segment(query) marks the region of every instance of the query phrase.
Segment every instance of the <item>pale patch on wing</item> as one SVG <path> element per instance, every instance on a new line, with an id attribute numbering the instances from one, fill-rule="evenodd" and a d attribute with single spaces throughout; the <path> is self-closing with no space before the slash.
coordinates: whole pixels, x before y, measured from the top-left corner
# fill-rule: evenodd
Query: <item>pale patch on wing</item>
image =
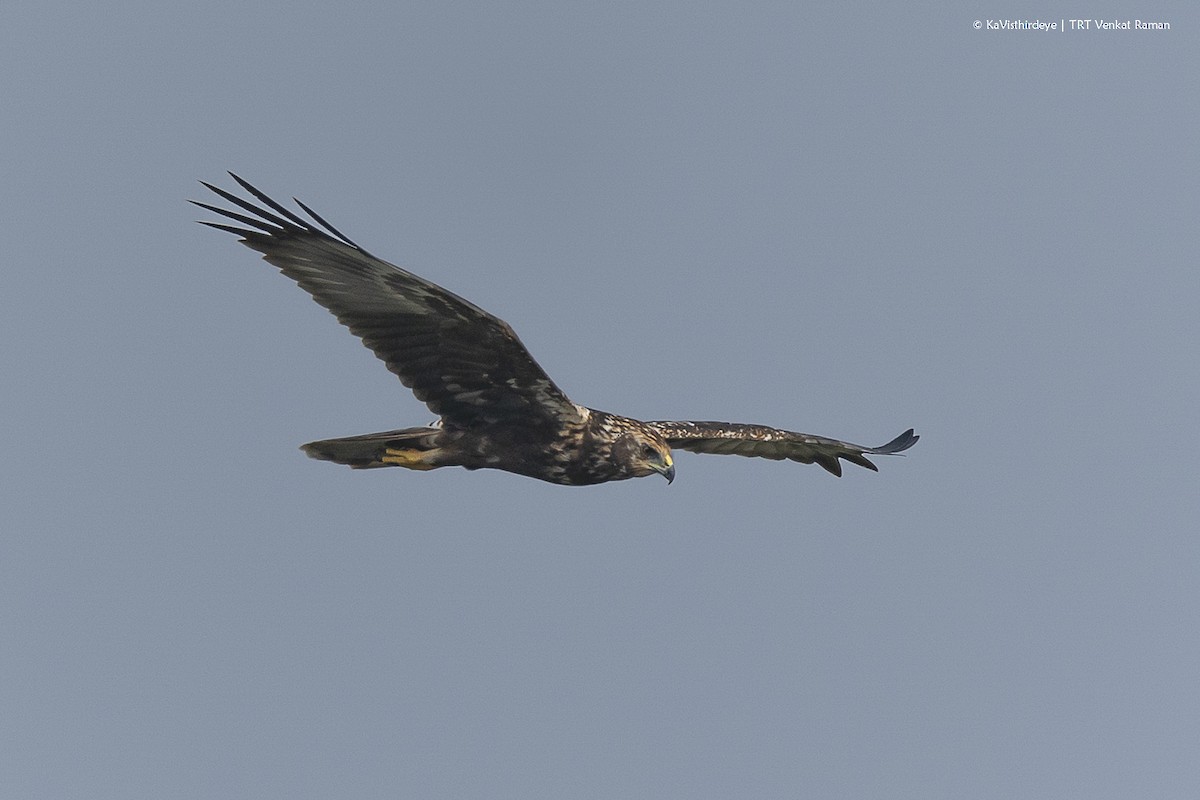
<path id="1" fill-rule="evenodd" d="M 457 391 L 454 395 L 454 399 L 458 402 L 476 406 L 483 406 L 487 403 L 484 390 L 476 390 L 474 391 Z M 460 390 L 461 386 L 456 388 Z"/>

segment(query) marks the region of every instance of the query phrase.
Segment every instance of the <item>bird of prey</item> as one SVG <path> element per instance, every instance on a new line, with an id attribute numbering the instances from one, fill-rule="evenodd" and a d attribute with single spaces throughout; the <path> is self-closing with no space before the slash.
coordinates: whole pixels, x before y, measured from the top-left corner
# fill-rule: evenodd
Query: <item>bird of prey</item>
<path id="1" fill-rule="evenodd" d="M 283 207 L 243 179 L 229 174 L 257 203 L 202 181 L 203 185 L 239 210 L 190 201 L 235 223 L 202 223 L 235 234 L 335 315 L 440 419 L 431 425 L 311 442 L 301 447 L 309 456 L 357 468 L 398 467 L 424 471 L 449 466 L 498 469 L 562 485 L 588 485 L 659 474 L 671 482 L 675 474 L 672 450 L 752 456 L 818 465 L 840 477 L 842 460 L 877 471 L 867 456 L 899 454 L 919 440 L 911 429 L 880 447 L 867 447 L 827 438 L 756 425 L 695 421 L 640 421 L 574 404 L 535 361 L 508 324 L 458 295 L 368 253 L 298 200 L 294 200 L 311 221 Z"/>

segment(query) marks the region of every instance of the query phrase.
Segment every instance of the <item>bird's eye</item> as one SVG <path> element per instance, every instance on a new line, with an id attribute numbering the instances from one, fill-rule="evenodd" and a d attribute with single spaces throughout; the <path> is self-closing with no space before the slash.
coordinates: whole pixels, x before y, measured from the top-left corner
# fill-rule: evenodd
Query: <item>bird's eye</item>
<path id="1" fill-rule="evenodd" d="M 643 445 L 643 457 L 647 459 L 653 458 L 656 454 L 656 450 L 650 445 Z"/>

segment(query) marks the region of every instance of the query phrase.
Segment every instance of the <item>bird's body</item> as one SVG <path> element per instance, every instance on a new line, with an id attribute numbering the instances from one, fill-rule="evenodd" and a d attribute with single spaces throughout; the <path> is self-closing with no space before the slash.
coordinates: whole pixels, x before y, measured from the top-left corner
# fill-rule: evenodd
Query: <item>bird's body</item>
<path id="1" fill-rule="evenodd" d="M 359 337 L 440 419 L 436 425 L 311 442 L 302 447 L 310 456 L 359 468 L 399 466 L 420 471 L 448 466 L 499 469 L 562 485 L 588 485 L 655 474 L 674 479 L 672 448 L 817 463 L 836 476 L 842 474 L 839 458 L 875 470 L 866 456 L 900 453 L 918 440 L 911 429 L 884 446 L 874 448 L 762 426 L 712 422 L 641 421 L 580 406 L 570 401 L 534 360 L 508 324 L 452 292 L 367 253 L 297 200 L 321 228 L 299 217 L 236 176 L 232 176 L 261 206 L 211 185 L 204 185 L 248 214 L 201 203 L 196 204 L 245 226 L 204 223 L 235 234 L 302 287 Z"/>
<path id="2" fill-rule="evenodd" d="M 359 468 L 401 466 L 419 470 L 455 465 L 469 469 L 495 468 L 563 485 L 589 485 L 661 472 L 673 477 L 673 463 L 668 456 L 659 470 L 649 466 L 639 470 L 632 460 L 613 453 L 643 440 L 659 444 L 644 453 L 649 461 L 670 448 L 657 432 L 643 422 L 599 411 L 582 409 L 581 420 L 553 430 L 532 429 L 525 425 L 500 422 L 480 429 L 465 429 L 441 425 L 312 442 L 302 447 L 310 456 Z"/>

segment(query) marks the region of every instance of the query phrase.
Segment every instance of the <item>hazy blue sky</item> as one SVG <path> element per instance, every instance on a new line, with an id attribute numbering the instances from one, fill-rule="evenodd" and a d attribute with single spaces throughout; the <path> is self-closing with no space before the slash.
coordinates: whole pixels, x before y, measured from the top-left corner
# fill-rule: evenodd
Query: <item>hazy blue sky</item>
<path id="1" fill-rule="evenodd" d="M 1200 433 L 1200 138 L 1200 14 L 1193 3 L 909 4 L 901 10 L 794 3 L 32 3 L 7 2 L 0 31 L 1 347 L 0 796 L 15 798 L 1185 798 L 1200 793 Z M 503 316 L 575 401 L 632 416 L 752 421 L 878 445 L 912 425 L 923 439 L 908 455 L 835 479 L 813 466 L 681 453 L 674 486 L 657 478 L 572 490 L 496 472 L 356 472 L 303 457 L 302 441 L 429 422 L 431 415 L 330 315 L 229 236 L 196 225 L 201 178 L 228 186 L 229 168 L 282 198 L 298 195 L 359 243 Z M 1169 21 L 1171 31 L 976 31 L 973 21 L 1083 17 Z"/>

